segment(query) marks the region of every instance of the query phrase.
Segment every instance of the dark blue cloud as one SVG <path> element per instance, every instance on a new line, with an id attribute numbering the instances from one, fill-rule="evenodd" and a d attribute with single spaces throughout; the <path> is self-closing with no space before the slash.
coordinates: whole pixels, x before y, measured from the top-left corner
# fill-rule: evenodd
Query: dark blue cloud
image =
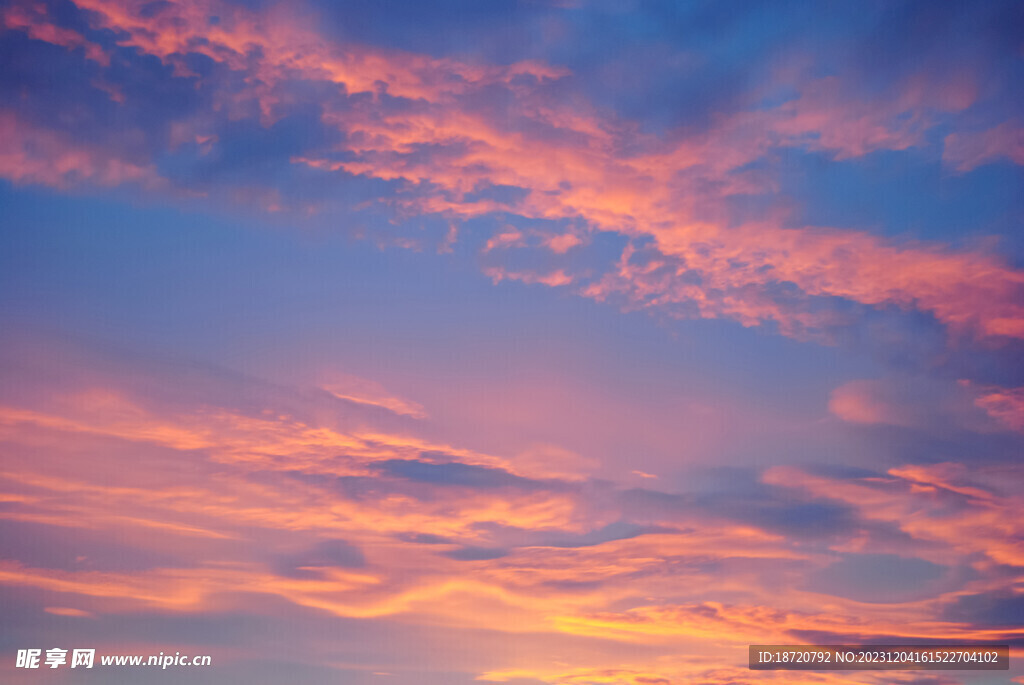
<path id="1" fill-rule="evenodd" d="M 362 568 L 366 566 L 366 560 L 361 550 L 357 547 L 343 540 L 336 539 L 323 541 L 306 550 L 297 553 L 280 556 L 273 561 L 272 568 L 279 575 L 294 578 L 313 578 L 318 577 L 318 569 L 335 567 L 340 568 Z"/>
<path id="2" fill-rule="evenodd" d="M 491 559 L 500 559 L 509 555 L 509 551 L 494 547 L 460 547 L 459 549 L 440 553 L 441 556 L 460 561 L 487 561 Z"/>
<path id="3" fill-rule="evenodd" d="M 440 464 L 416 460 L 406 460 L 395 459 L 379 462 L 372 466 L 383 475 L 434 485 L 464 487 L 487 490 L 512 487 L 531 490 L 548 489 L 550 484 L 518 476 L 503 469 L 480 466 L 454 462 Z"/>
<path id="4" fill-rule="evenodd" d="M 505 525 L 494 522 L 483 522 L 473 525 L 474 530 L 484 533 L 490 538 L 507 547 L 536 547 L 579 548 L 599 545 L 610 541 L 630 539 L 646 534 L 663 533 L 678 533 L 678 529 L 659 526 L 643 525 L 624 520 L 620 520 L 583 533 L 564 531 L 537 531 Z"/>
<path id="5" fill-rule="evenodd" d="M 950 568 L 918 558 L 883 554 L 846 554 L 833 564 L 812 574 L 808 579 L 806 589 L 869 603 L 897 603 L 917 600 L 934 595 L 938 590 L 936 583 L 946 575 Z"/>
<path id="6" fill-rule="evenodd" d="M 626 521 L 617 521 L 600 528 L 580 534 L 562 533 L 549 533 L 540 537 L 538 545 L 545 546 L 571 548 L 595 546 L 609 541 L 631 539 L 646 534 L 669 532 L 675 532 L 670 529 L 657 526 L 644 526 Z"/>
<path id="7" fill-rule="evenodd" d="M 1018 628 L 1024 624 L 1024 594 L 1015 594 L 1008 590 L 1004 590 L 977 594 L 961 595 L 951 604 L 946 607 L 942 614 L 944 620 L 981 626 L 991 626 L 1011 628 Z"/>
<path id="8" fill-rule="evenodd" d="M 625 509 L 632 518 L 657 517 L 663 520 L 689 516 L 715 518 L 742 522 L 771 532 L 783 534 L 796 540 L 821 541 L 850 534 L 868 527 L 858 516 L 855 509 L 846 504 L 824 499 L 809 499 L 790 489 L 773 487 L 750 479 L 756 474 L 751 470 L 743 470 L 738 479 L 724 488 L 695 494 L 677 494 L 641 489 L 624 490 L 620 497 Z"/>
<path id="9" fill-rule="evenodd" d="M 490 560 L 502 558 L 508 555 L 509 551 L 504 549 L 473 546 L 469 546 L 441 553 L 441 555 L 452 559 L 463 561 L 469 561 Z"/>
<path id="10" fill-rule="evenodd" d="M 9 521 L 0 521 L 0 539 L 4 540 L 3 550 L 0 550 L 0 559 L 17 562 L 28 567 L 80 572 L 89 571 L 131 572 L 159 568 L 169 568 L 193 566 L 193 562 L 185 562 L 174 555 L 127 545 L 85 529 L 62 527 L 29 522 Z M 23 507 L 13 503 L 7 503 L 3 509 L 16 514 Z"/>
<path id="11" fill-rule="evenodd" d="M 531 190 L 526 188 L 508 185 L 480 185 L 471 192 L 466 194 L 463 198 L 465 202 L 477 202 L 483 200 L 489 200 L 509 206 L 514 206 L 523 200 L 530 194 Z"/>
<path id="12" fill-rule="evenodd" d="M 784 502 L 767 505 L 763 503 L 749 507 L 741 505 L 732 508 L 733 513 L 739 518 L 761 526 L 767 530 L 798 536 L 821 537 L 849 533 L 859 524 L 852 508 L 834 503 L 818 501 L 792 504 Z"/>
<path id="13" fill-rule="evenodd" d="M 450 538 L 434 534 L 424 533 L 404 533 L 396 536 L 400 540 L 420 544 L 434 545 L 449 544 L 453 542 Z"/>

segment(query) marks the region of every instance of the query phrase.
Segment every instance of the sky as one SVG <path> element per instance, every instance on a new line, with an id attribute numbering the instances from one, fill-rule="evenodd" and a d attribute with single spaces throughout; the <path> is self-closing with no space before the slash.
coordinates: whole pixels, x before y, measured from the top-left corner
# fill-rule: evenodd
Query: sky
<path id="1" fill-rule="evenodd" d="M 747 670 L 747 645 L 983 642 L 1024 646 L 1024 4 L 1011 1 L 711 2 L 468 0 L 6 0 L 0 6 L 0 672 L 3 683 L 288 683 L 364 685 L 989 685 L 1024 682 L 1024 666 L 1012 658 L 1010 671 L 773 672 Z M 18 649 L 55 647 L 113 654 L 210 654 L 210 668 L 18 669 Z"/>

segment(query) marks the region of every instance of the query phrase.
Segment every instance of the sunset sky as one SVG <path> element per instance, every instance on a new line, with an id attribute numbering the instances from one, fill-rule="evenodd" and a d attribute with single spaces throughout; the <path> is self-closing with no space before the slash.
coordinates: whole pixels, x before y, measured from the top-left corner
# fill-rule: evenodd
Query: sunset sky
<path id="1" fill-rule="evenodd" d="M 1024 445 L 1024 6 L 1021 2 L 504 0 L 10 0 L 0 4 L 0 675 L 2 683 L 329 685 L 952 685 L 1024 683 Z M 976 641 L 1013 645 L 1010 672 L 750 672 L 747 644 L 948 643 Z M 98 654 L 211 654 L 208 669 L 16 669 L 18 648 L 95 648 Z"/>

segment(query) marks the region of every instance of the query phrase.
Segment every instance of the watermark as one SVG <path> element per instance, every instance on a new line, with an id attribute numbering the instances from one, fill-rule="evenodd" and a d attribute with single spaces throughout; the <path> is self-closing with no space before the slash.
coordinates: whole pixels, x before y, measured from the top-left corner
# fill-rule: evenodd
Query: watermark
<path id="1" fill-rule="evenodd" d="M 97 657 L 95 648 L 84 649 L 78 648 L 70 650 L 58 647 L 46 649 L 36 648 L 17 649 L 15 668 L 36 669 L 45 668 L 54 669 L 62 667 L 91 669 L 97 666 L 132 667 L 158 667 L 165 669 L 172 667 L 197 666 L 211 666 L 212 660 L 210 655 L 193 656 L 181 654 L 180 652 L 145 655 L 101 655 Z"/>
<path id="2" fill-rule="evenodd" d="M 749 645 L 749 668 L 755 670 L 1009 670 L 1009 645 L 932 644 L 928 645 Z"/>

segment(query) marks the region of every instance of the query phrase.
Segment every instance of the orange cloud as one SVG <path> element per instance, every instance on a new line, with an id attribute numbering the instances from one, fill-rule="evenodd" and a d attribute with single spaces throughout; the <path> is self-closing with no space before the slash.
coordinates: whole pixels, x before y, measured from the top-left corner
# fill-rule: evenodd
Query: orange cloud
<path id="1" fill-rule="evenodd" d="M 400 415 L 404 415 L 423 420 L 427 416 L 423 407 L 415 402 L 391 395 L 377 382 L 345 374 L 329 374 L 329 380 L 320 385 L 323 389 L 340 399 L 366 405 L 380 407 Z"/>
<path id="2" fill-rule="evenodd" d="M 460 628 L 517 640 L 539 635 L 547 644 L 600 644 L 597 659 L 566 656 L 562 665 L 529 656 L 512 664 L 490 657 L 478 679 L 495 683 L 530 676 L 549 683 L 644 683 L 783 678 L 721 666 L 745 658 L 745 644 L 764 641 L 789 642 L 820 633 L 856 641 L 880 634 L 904 639 L 1005 640 L 1022 635 L 1019 629 L 936 619 L 963 594 L 1000 590 L 1006 581 L 989 573 L 995 564 L 1019 564 L 1019 498 L 992 484 L 1001 474 L 969 471 L 960 465 L 907 465 L 875 478 L 831 479 L 779 467 L 766 472 L 765 482 L 848 503 L 865 523 L 892 523 L 922 546 L 914 552 L 938 564 L 972 563 L 978 577 L 941 595 L 897 604 L 870 604 L 802 589 L 807 573 L 831 565 L 837 552 L 865 551 L 856 531 L 817 548 L 698 506 L 656 508 L 628 523 L 618 484 L 587 478 L 593 465 L 584 457 L 548 444 L 509 458 L 439 443 L 415 434 L 429 420 L 411 422 L 358 402 L 338 402 L 324 393 L 298 393 L 322 403 L 307 417 L 281 400 L 247 411 L 198 402 L 188 390 L 177 402 L 121 387 L 115 379 L 88 373 L 89 383 L 51 394 L 35 393 L 32 407 L 6 406 L 0 412 L 6 459 L 0 478 L 1 519 L 7 524 L 30 523 L 44 535 L 73 533 L 87 551 L 66 568 L 13 560 L 0 565 L 0 583 L 34 597 L 55 616 L 81 618 L 112 613 L 185 614 L 280 611 L 280 602 L 327 617 L 389 621 L 422 628 Z M 162 555 L 139 569 L 119 569 L 116 557 L 92 559 L 87 542 L 117 540 L 128 554 Z M 355 562 L 309 554 L 332 540 L 359 552 Z M 433 477 L 431 467 L 454 466 L 456 478 Z M 414 428 L 404 434 L 388 428 L 397 421 Z M 650 658 L 629 660 L 641 645 Z M 427 469 L 389 472 L 396 464 Z M 843 674 L 812 674 L 834 683 Z M 683 645 L 688 658 L 675 661 Z"/>
<path id="3" fill-rule="evenodd" d="M 770 484 L 805 490 L 817 496 L 841 501 L 855 508 L 865 520 L 890 522 L 916 540 L 930 543 L 935 562 L 950 561 L 974 555 L 982 566 L 992 563 L 1018 565 L 1024 560 L 1024 551 L 1015 542 L 1024 532 L 1020 523 L 1024 518 L 1024 502 L 1017 492 L 1004 492 L 1006 484 L 1020 478 L 1017 466 L 991 466 L 984 469 L 969 470 L 961 464 L 945 463 L 927 466 L 915 465 L 890 469 L 886 477 L 842 480 L 810 475 L 792 467 L 774 467 L 765 472 L 764 481 Z"/>

